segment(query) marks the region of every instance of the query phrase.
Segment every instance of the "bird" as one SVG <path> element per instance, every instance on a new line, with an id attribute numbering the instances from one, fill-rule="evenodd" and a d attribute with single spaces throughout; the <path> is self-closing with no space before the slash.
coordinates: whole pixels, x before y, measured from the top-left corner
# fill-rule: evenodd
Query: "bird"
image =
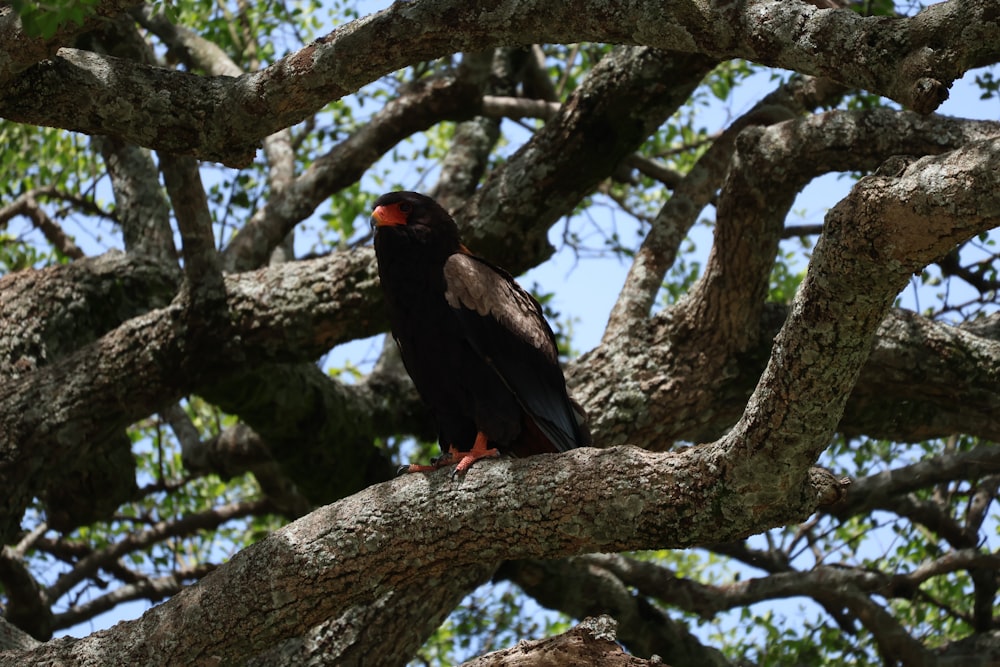
<path id="1" fill-rule="evenodd" d="M 483 458 L 511 455 L 519 457 L 564 451 L 591 443 L 585 411 L 569 397 L 554 335 L 538 303 L 507 271 L 470 251 L 461 241 L 457 225 L 451 215 L 432 198 L 416 192 L 400 191 L 384 194 L 374 202 L 372 217 L 375 253 L 391 331 L 416 390 L 435 417 L 442 454 L 428 465 L 412 464 L 401 466 L 400 472 L 427 472 L 453 465 L 452 478 Z"/>

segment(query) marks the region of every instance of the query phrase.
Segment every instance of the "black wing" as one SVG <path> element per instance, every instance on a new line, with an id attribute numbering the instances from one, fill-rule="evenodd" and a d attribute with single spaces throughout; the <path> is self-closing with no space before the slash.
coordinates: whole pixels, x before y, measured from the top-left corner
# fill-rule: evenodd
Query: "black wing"
<path id="1" fill-rule="evenodd" d="M 456 314 L 472 347 L 500 377 L 542 432 L 560 452 L 585 444 L 581 434 L 580 419 L 574 411 L 567 394 L 554 336 L 537 302 L 504 271 L 477 257 L 462 253 L 450 255 L 444 266 L 446 299 Z"/>

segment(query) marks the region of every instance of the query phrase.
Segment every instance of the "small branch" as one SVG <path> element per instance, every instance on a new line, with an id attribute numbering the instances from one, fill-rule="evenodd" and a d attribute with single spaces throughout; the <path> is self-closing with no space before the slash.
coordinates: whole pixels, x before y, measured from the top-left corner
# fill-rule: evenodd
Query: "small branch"
<path id="1" fill-rule="evenodd" d="M 987 515 L 988 510 L 993 501 L 997 500 L 997 494 L 1000 489 L 1000 475 L 994 474 L 983 478 L 975 485 L 974 490 L 969 500 L 965 520 L 965 530 L 972 534 L 978 533 Z"/>
<path id="2" fill-rule="evenodd" d="M 213 571 L 218 566 L 210 563 L 204 563 L 191 568 L 179 570 L 164 576 L 153 578 L 136 576 L 134 582 L 120 586 L 105 594 L 78 605 L 74 605 L 64 612 L 53 615 L 53 629 L 57 630 L 67 628 L 87 621 L 104 612 L 108 611 L 125 602 L 140 600 L 147 600 L 151 602 L 158 602 L 171 596 Z"/>
<path id="3" fill-rule="evenodd" d="M 949 512 L 947 508 L 933 501 L 918 499 L 914 494 L 899 494 L 879 504 L 875 509 L 883 509 L 905 518 L 916 524 L 920 524 L 946 541 L 954 548 L 958 549 L 976 546 L 978 539 L 975 533 L 968 533 Z"/>
<path id="4" fill-rule="evenodd" d="M 843 521 L 852 516 L 865 515 L 894 496 L 926 488 L 943 481 L 967 479 L 975 479 L 984 474 L 1000 472 L 1000 448 L 992 444 L 982 445 L 968 451 L 930 457 L 917 463 L 890 470 L 854 481 L 851 490 L 843 504 L 827 508 L 823 511 Z"/>
<path id="5" fill-rule="evenodd" d="M 28 551 L 33 548 L 38 541 L 48 530 L 48 525 L 45 521 L 41 521 L 16 544 L 12 549 L 11 553 L 15 558 L 24 559 Z"/>
<path id="6" fill-rule="evenodd" d="M 3 614 L 6 620 L 38 640 L 46 641 L 51 637 L 53 616 L 41 586 L 29 570 L 22 556 L 9 546 L 4 546 L 0 552 L 0 580 L 6 599 L 6 607 Z"/>
<path id="7" fill-rule="evenodd" d="M 258 209 L 228 244 L 223 253 L 225 269 L 230 272 L 243 271 L 261 266 L 267 261 L 271 252 L 299 222 L 305 219 L 334 192 L 356 181 L 366 169 L 401 140 L 412 134 L 426 129 L 443 120 L 460 120 L 471 118 L 478 109 L 479 92 L 477 87 L 458 80 L 446 79 L 416 83 L 410 91 L 385 105 L 371 120 L 325 155 L 319 157 L 300 175 Z"/>
<path id="8" fill-rule="evenodd" d="M 997 279 L 984 276 L 982 270 L 977 271 L 961 265 L 958 248 L 943 257 L 938 263 L 943 276 L 957 276 L 981 293 L 985 294 L 1000 288 L 1000 283 Z M 980 268 L 991 268 L 994 258 L 989 258 Z"/>
<path id="9" fill-rule="evenodd" d="M 667 188 L 672 190 L 678 187 L 682 182 L 686 175 L 669 168 L 654 160 L 638 154 L 632 154 L 625 159 L 623 163 L 628 166 L 635 168 L 643 174 L 661 183 Z"/>
<path id="10" fill-rule="evenodd" d="M 41 188 L 21 194 L 8 204 L 0 208 L 0 227 L 4 226 L 13 216 L 20 215 L 27 217 L 46 239 L 58 252 L 71 259 L 80 259 L 85 255 L 71 238 L 66 234 L 59 224 L 54 221 L 40 205 L 37 196 L 59 196 L 54 188 Z"/>
<path id="11" fill-rule="evenodd" d="M 49 603 L 56 601 L 84 579 L 92 576 L 100 569 L 109 567 L 123 555 L 146 548 L 167 538 L 188 535 L 198 530 L 211 530 L 228 521 L 269 512 L 271 508 L 270 503 L 265 500 L 232 503 L 170 521 L 160 521 L 151 528 L 140 533 L 128 535 L 119 541 L 104 548 L 94 551 L 75 564 L 72 570 L 59 576 L 55 583 L 44 590 L 44 596 Z"/>
<path id="12" fill-rule="evenodd" d="M 560 103 L 536 99 L 505 96 L 484 95 L 482 101 L 482 112 L 484 116 L 502 118 L 535 118 L 548 120 L 556 116 L 561 107 Z"/>
<path id="13" fill-rule="evenodd" d="M 172 403 L 160 411 L 160 415 L 163 419 L 169 425 L 181 447 L 181 454 L 185 467 L 193 471 L 207 467 L 200 433 L 188 414 L 179 403 Z"/>
<path id="14" fill-rule="evenodd" d="M 782 239 L 794 238 L 806 236 L 814 236 L 822 233 L 823 225 L 821 224 L 815 224 L 811 225 L 800 225 L 786 226 L 783 230 L 781 236 Z"/>
<path id="15" fill-rule="evenodd" d="M 238 77 L 245 72 L 231 59 L 221 47 L 188 28 L 172 24 L 163 12 L 153 13 L 148 3 L 134 9 L 130 13 L 140 25 L 155 34 L 170 48 L 171 52 L 192 69 L 203 69 L 208 75 L 217 76 Z"/>
<path id="16" fill-rule="evenodd" d="M 195 294 L 212 301 L 223 298 L 224 293 L 220 264 L 213 237 L 211 214 L 195 158 L 161 154 L 160 164 L 166 187 L 172 203 L 183 244 L 184 271 Z"/>

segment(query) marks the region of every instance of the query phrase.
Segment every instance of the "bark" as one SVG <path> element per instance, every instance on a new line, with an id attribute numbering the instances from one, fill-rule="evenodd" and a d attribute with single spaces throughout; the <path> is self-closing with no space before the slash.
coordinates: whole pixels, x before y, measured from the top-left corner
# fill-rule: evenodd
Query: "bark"
<path id="1" fill-rule="evenodd" d="M 1000 42 L 990 0 L 940 3 L 911 18 L 863 17 L 846 10 L 822 10 L 807 4 L 762 0 L 705 9 L 697 0 L 663 5 L 649 0 L 581 8 L 577 3 L 517 0 L 485 6 L 461 0 L 396 5 L 342 27 L 258 72 L 236 78 L 206 77 L 138 65 L 132 62 L 67 48 L 10 78 L 9 92 L 0 103 L 0 115 L 11 120 L 121 138 L 138 145 L 238 166 L 248 165 L 261 138 L 299 122 L 329 103 L 388 73 L 418 61 L 498 46 L 588 41 L 630 44 L 704 55 L 716 60 L 740 58 L 823 77 L 876 92 L 924 114 L 933 111 L 946 97 L 951 83 L 971 68 L 995 62 Z M 212 113 L 222 107 L 227 114 Z"/>
<path id="2" fill-rule="evenodd" d="M 617 576 L 606 568 L 595 564 L 593 557 L 585 556 L 560 561 L 546 560 L 514 561 L 506 563 L 497 574 L 507 578 L 542 605 L 562 612 L 573 618 L 584 618 L 591 615 L 607 614 L 616 619 L 619 625 L 617 637 L 635 656 L 659 656 L 665 663 L 681 665 L 694 664 L 709 667 L 724 667 L 732 664 L 720 651 L 703 645 L 694 637 L 683 623 L 674 620 L 661 609 L 653 605 L 648 598 L 656 592 L 644 587 L 638 589 L 643 594 L 635 595 L 635 583 Z M 688 607 L 675 605 L 689 611 Z"/>
<path id="3" fill-rule="evenodd" d="M 616 642 L 615 621 L 606 615 L 598 618 L 587 618 L 576 627 L 560 635 L 535 641 L 523 641 L 516 647 L 490 653 L 464 663 L 462 667 L 556 667 L 569 664 L 592 665 L 596 667 L 639 667 L 643 665 L 662 664 L 661 661 L 640 659 L 626 654 Z"/>
<path id="4" fill-rule="evenodd" d="M 374 286 L 370 253 L 357 251 L 321 260 L 227 278 L 229 328 L 199 330 L 197 321 L 184 325 L 187 312 L 183 296 L 168 307 L 126 322 L 68 359 L 5 387 L 5 426 L 11 442 L 29 431 L 40 437 L 51 427 L 68 438 L 60 450 L 73 457 L 73 442 L 81 446 L 104 429 L 126 425 L 193 391 L 206 390 L 260 363 L 314 358 L 334 343 L 379 331 L 382 319 Z M 573 367 L 575 389 L 588 405 L 604 407 L 594 413 L 595 431 L 605 444 L 631 442 L 654 448 L 667 448 L 677 438 L 709 440 L 733 423 L 769 347 L 767 336 L 761 337 L 761 319 L 773 321 L 773 314 L 765 310 L 758 314 L 756 344 L 733 356 L 708 359 L 716 367 L 721 360 L 725 373 L 702 375 L 690 361 L 699 359 L 705 341 L 680 336 L 671 312 L 635 327 L 634 332 L 592 352 Z M 940 356 L 939 335 L 951 338 L 949 349 L 968 355 L 968 365 L 953 376 L 949 392 L 957 385 L 969 393 L 950 393 L 954 406 L 966 401 L 968 406 L 947 420 L 941 408 L 905 425 L 909 434 L 927 436 L 957 424 L 964 415 L 975 412 L 970 432 L 988 436 L 995 432 L 996 378 L 987 371 L 997 355 L 997 343 L 927 323 L 929 334 L 925 339 L 908 337 L 909 354 L 921 354 L 928 364 Z M 922 392 L 941 401 L 937 378 L 927 377 L 905 359 L 901 362 L 882 355 L 880 343 L 872 375 L 906 384 L 911 395 Z M 26 472 L 44 461 L 51 444 L 19 449 L 11 458 L 11 489 L 37 488 L 41 480 Z M 983 230 L 990 227 L 991 190 L 978 195 L 954 193 L 955 206 L 965 201 L 982 213 L 966 218 Z M 17 290 L 3 290 L 9 312 L 21 328 L 49 315 L 29 317 L 20 309 L 44 301 L 13 302 Z M 67 406 L 62 422 L 36 430 L 47 416 L 18 407 L 32 404 Z M 18 274 L 7 279 L 11 286 L 64 272 L 76 276 L 86 263 L 35 274 Z M 892 398 L 871 385 L 856 389 L 858 406 L 875 399 L 882 405 Z M 978 180 L 991 189 L 988 167 L 967 172 L 973 187 Z M 14 361 L 29 370 L 40 352 L 21 352 Z M 69 367 L 85 382 L 68 386 L 60 379 Z M 95 410 L 83 400 L 97 400 L 106 395 L 104 410 Z M 693 384 L 690 391 L 677 392 L 675 383 L 682 379 Z M 125 395 L 138 399 L 125 408 L 117 397 Z M 657 365 L 655 374 L 639 369 L 650 361 Z M 99 331 L 120 321 L 101 321 Z M 899 366 L 889 375 L 883 363 Z M 979 164 L 988 165 L 989 154 L 982 154 Z M 200 355 L 205 354 L 215 362 L 205 365 Z M 9 517 L 20 516 L 14 502 Z M 239 346 L 232 345 L 235 332 L 240 334 Z M 188 376 L 176 370 L 193 366 Z M 53 278 L 52 289 L 62 289 Z M 267 290 L 267 301 L 258 297 Z M 888 430 L 899 433 L 891 422 Z"/>
<path id="5" fill-rule="evenodd" d="M 359 328 L 375 334 L 383 320 L 381 312 L 372 312 L 375 272 L 370 251 L 336 255 L 324 260 L 281 265 L 269 271 L 228 277 L 225 282 L 226 301 L 217 310 L 200 317 L 187 290 L 182 290 L 170 305 L 127 321 L 94 342 L 17 380 L 5 383 L 0 392 L 4 464 L 0 474 L 6 493 L 0 529 L 8 539 L 31 496 L 54 470 L 75 468 L 70 462 L 86 459 L 94 442 L 175 401 L 191 391 L 261 363 L 310 359 L 356 334 Z M 21 281 L 24 274 L 16 274 L 5 281 Z"/>
<path id="6" fill-rule="evenodd" d="M 0 85 L 6 87 L 11 78 L 37 62 L 52 57 L 59 47 L 70 44 L 76 36 L 99 27 L 107 20 L 140 3 L 135 0 L 103 0 L 91 5 L 83 22 L 64 21 L 49 38 L 26 34 L 22 22 L 13 4 L 6 4 L 0 8 Z"/>
<path id="7" fill-rule="evenodd" d="M 738 537 L 761 528 L 719 484 L 720 467 L 712 466 L 704 448 L 695 448 L 683 453 L 652 454 L 635 448 L 581 449 L 564 455 L 500 461 L 480 468 L 453 482 L 448 471 L 426 476 L 413 475 L 375 486 L 304 517 L 240 553 L 209 576 L 135 620 L 78 640 L 56 639 L 34 652 L 18 654 L 17 660 L 39 662 L 47 660 L 84 664 L 102 657 L 107 664 L 197 664 L 212 658 L 227 664 L 244 661 L 329 620 L 374 605 L 381 608 L 393 595 L 412 600 L 436 585 L 449 592 L 451 576 L 508 558 L 554 557 L 600 550 L 681 547 L 721 537 Z M 783 506 L 787 521 L 799 520 L 811 512 L 824 489 L 811 487 L 792 492 L 793 501 Z M 385 640 L 371 630 L 357 641 L 368 647 Z M 721 525 L 717 517 L 723 512 L 735 520 Z"/>
<path id="8" fill-rule="evenodd" d="M 684 591 L 698 613 L 769 597 L 810 593 L 841 619 L 861 619 L 884 653 L 909 664 L 943 664 L 973 647 L 989 657 L 996 560 L 975 551 L 978 517 L 996 492 L 996 458 L 988 448 L 902 469 L 896 478 L 861 480 L 845 501 L 846 484 L 812 465 L 835 431 L 908 439 L 963 433 L 1000 438 L 1000 319 L 956 329 L 890 308 L 909 276 L 1000 221 L 998 126 L 892 112 L 834 112 L 802 119 L 769 108 L 722 137 L 663 210 L 602 344 L 570 367 L 572 388 L 590 410 L 598 443 L 668 450 L 679 440 L 708 443 L 666 454 L 619 447 L 517 461 L 486 462 L 453 482 L 443 473 L 382 483 L 306 516 L 131 623 L 89 636 L 37 646 L 0 628 L 3 641 L 23 650 L 0 656 L 0 664 L 39 662 L 95 664 L 304 663 L 406 660 L 466 592 L 492 575 L 502 560 L 563 557 L 591 552 L 714 544 L 802 520 L 817 510 L 850 514 L 885 508 L 937 532 L 958 550 L 900 577 L 822 567 L 805 577 L 793 572 L 727 590 Z M 264 440 L 260 461 L 278 464 L 312 503 L 325 502 L 386 476 L 386 463 L 371 444 L 376 435 L 427 430 L 410 386 L 390 364 L 356 386 L 334 382 L 308 364 L 330 346 L 385 329 L 369 249 L 259 270 L 299 222 L 407 135 L 441 121 L 498 112 L 497 98 L 486 99 L 481 57 L 475 74 L 420 82 L 383 109 L 369 124 L 296 177 L 286 127 L 393 68 L 463 49 L 589 39 L 620 43 L 563 105 L 534 109 L 550 120 L 477 189 L 492 137 L 481 116 L 464 127 L 471 150 L 446 166 L 442 189 L 476 249 L 518 272 L 546 258 L 548 229 L 618 168 L 688 97 L 706 71 L 723 58 L 744 57 L 880 92 L 923 113 L 935 108 L 956 76 L 999 57 L 995 8 L 985 0 L 939 4 L 910 19 L 873 18 L 765 0 L 707 9 L 697 2 L 630 2 L 590 7 L 518 0 L 498 5 L 439 0 L 402 4 L 339 29 L 262 71 L 244 74 L 215 49 L 147 14 L 141 19 L 209 76 L 189 74 L 64 47 L 73 31 L 30 45 L 0 9 L 0 78 L 9 77 L 0 116 L 110 135 L 99 143 L 109 167 L 130 257 L 109 256 L 4 278 L 0 297 L 0 481 L 0 535 L 9 543 L 31 498 L 44 500 L 52 528 L 68 528 L 109 511 L 132 492 L 126 426 L 195 392 L 243 418 Z M 828 171 L 876 170 L 828 215 L 805 282 L 790 309 L 765 303 L 771 267 L 792 199 L 811 178 Z M 930 576 L 967 568 L 974 583 L 976 639 L 931 653 L 870 597 L 876 592 L 904 598 Z M 193 156 L 243 165 L 263 140 L 273 194 L 220 256 L 215 251 L 207 205 Z M 631 619 L 628 641 L 679 660 L 722 660 L 624 587 L 636 570 L 606 562 L 601 601 Z M 677 239 L 719 186 L 717 240 L 702 278 L 685 300 L 650 319 L 651 305 Z M 107 551 L 45 593 L 19 568 L 23 554 L 4 552 L 0 574 L 12 602 L 8 613 L 45 637 L 56 621 L 40 604 L 119 555 Z M 980 481 L 967 525 L 907 493 L 945 471 L 973 478 L 972 469 L 995 477 Z M 183 280 L 151 158 L 134 144 L 156 147 L 184 246 Z M 122 595 L 176 592 L 181 581 L 138 583 Z M 523 559 L 517 576 L 528 586 L 533 575 Z M 293 496 L 286 512 L 304 511 L 302 496 Z M 601 574 L 559 571 L 593 582 Z M 529 651 L 541 662 L 549 644 Z"/>

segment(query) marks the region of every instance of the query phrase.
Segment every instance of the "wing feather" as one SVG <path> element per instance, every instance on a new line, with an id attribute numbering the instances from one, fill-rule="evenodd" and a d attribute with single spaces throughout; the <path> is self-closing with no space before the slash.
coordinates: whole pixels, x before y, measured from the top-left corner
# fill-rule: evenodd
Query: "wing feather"
<path id="1" fill-rule="evenodd" d="M 558 361 L 558 353 L 554 337 L 537 302 L 503 270 L 475 256 L 459 253 L 450 256 L 444 267 L 446 300 L 460 320 L 467 339 L 475 350 L 501 378 L 536 424 L 557 449 L 563 451 L 582 444 L 577 418 L 566 393 L 565 383 Z"/>

